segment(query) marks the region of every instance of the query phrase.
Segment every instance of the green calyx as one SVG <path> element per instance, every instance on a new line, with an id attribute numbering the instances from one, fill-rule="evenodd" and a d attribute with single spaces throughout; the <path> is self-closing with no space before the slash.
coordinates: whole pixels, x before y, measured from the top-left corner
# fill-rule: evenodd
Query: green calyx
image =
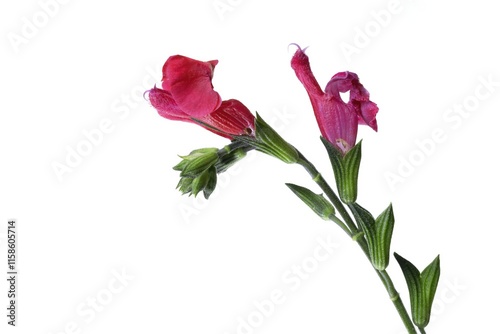
<path id="1" fill-rule="evenodd" d="M 361 141 L 357 144 L 344 155 L 339 151 L 340 150 L 322 136 L 321 139 L 328 153 L 334 173 L 339 195 L 342 201 L 347 204 L 356 202 L 357 197 L 358 177 L 361 158 Z"/>
<path id="2" fill-rule="evenodd" d="M 269 125 L 262 119 L 257 112 L 255 120 L 255 137 L 245 136 L 239 136 L 234 139 L 243 142 L 254 147 L 256 150 L 279 159 L 288 164 L 295 163 L 299 160 L 299 155 L 296 149 L 286 141 Z"/>

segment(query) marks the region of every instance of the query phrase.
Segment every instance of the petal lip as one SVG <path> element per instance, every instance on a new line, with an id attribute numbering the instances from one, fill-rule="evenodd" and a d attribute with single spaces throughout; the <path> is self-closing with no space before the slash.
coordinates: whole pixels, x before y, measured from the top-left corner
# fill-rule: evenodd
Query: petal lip
<path id="1" fill-rule="evenodd" d="M 197 118 L 202 117 L 212 112 L 218 108 L 222 102 L 220 95 L 213 89 L 212 80 L 214 69 L 218 62 L 216 59 L 208 62 L 200 61 L 180 55 L 176 55 L 168 58 L 163 67 L 163 81 L 162 85 L 163 89 L 169 92 L 174 100 L 183 111 L 193 117 Z"/>
<path id="2" fill-rule="evenodd" d="M 155 87 L 147 92 L 151 105 L 156 109 L 160 116 L 172 120 L 179 120 L 188 121 L 190 120 L 190 116 L 181 110 L 169 92 L 166 91 L 155 86 Z"/>

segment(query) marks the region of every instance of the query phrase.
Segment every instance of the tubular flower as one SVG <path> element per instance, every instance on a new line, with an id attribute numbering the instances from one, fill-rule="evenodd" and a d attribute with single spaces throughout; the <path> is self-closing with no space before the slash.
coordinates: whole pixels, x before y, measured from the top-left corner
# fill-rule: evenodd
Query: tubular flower
<path id="1" fill-rule="evenodd" d="M 305 88 L 309 96 L 322 136 L 335 146 L 344 154 L 348 152 L 356 143 L 358 124 L 368 125 L 377 132 L 376 115 L 378 111 L 377 105 L 373 102 L 369 100 L 369 93 L 359 81 L 358 76 L 354 73 L 348 71 L 335 74 L 327 84 L 324 91 L 321 89 L 311 70 L 308 57 L 299 46 L 291 61 L 291 65 L 295 72 L 298 78 Z M 340 93 L 344 93 L 350 91 L 349 102 L 345 103 L 341 98 Z"/>
<path id="2" fill-rule="evenodd" d="M 214 69 L 218 62 L 217 60 L 205 62 L 178 55 L 168 58 L 163 68 L 162 89 L 155 87 L 148 92 L 150 102 L 157 110 L 161 116 L 171 120 L 177 120 L 199 124 L 209 130 L 221 136 L 231 139 L 235 136 L 242 135 L 254 136 L 255 128 L 254 124 L 255 118 L 248 109 L 240 101 L 233 99 L 222 101 L 220 95 L 213 89 L 212 80 Z"/>

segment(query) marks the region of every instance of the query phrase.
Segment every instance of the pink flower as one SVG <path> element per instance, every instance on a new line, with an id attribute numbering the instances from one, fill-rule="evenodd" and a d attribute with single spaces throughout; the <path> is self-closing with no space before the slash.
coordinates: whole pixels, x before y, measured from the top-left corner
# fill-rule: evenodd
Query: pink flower
<path id="1" fill-rule="evenodd" d="M 222 101 L 220 95 L 213 89 L 212 80 L 214 69 L 218 62 L 217 60 L 205 62 L 178 55 L 169 57 L 163 67 L 162 89 L 155 87 L 148 91 L 150 103 L 155 107 L 160 115 L 168 119 L 196 123 L 221 136 L 231 139 L 235 136 L 242 135 L 254 136 L 255 129 L 254 124 L 255 117 L 240 101 L 233 99 Z"/>
<path id="2" fill-rule="evenodd" d="M 325 91 L 322 90 L 316 80 L 311 70 L 308 57 L 299 46 L 291 61 L 291 65 L 299 79 L 305 88 L 312 104 L 316 119 L 323 137 L 336 146 L 344 154 L 350 150 L 356 143 L 358 124 L 368 125 L 377 132 L 376 115 L 378 111 L 377 105 L 369 100 L 369 93 L 359 81 L 358 77 L 355 73 L 349 72 L 341 72 L 334 75 L 325 87 Z M 349 102 L 345 103 L 340 96 L 340 92 L 344 93 L 350 91 Z"/>

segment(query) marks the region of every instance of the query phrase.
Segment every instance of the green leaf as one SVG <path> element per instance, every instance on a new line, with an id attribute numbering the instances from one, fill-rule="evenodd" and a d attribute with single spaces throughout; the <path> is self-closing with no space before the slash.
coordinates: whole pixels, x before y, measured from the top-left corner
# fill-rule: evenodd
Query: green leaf
<path id="1" fill-rule="evenodd" d="M 381 270 L 385 270 L 389 264 L 390 254 L 390 248 L 393 230 L 395 221 L 393 211 L 392 204 L 390 204 L 388 208 L 381 213 L 377 218 L 375 222 L 375 237 L 376 241 L 375 250 L 372 261 L 376 269 Z"/>
<path id="2" fill-rule="evenodd" d="M 422 271 L 421 276 L 424 293 L 428 304 L 429 319 L 430 317 L 430 313 L 432 305 L 437 288 L 439 280 L 440 274 L 440 259 L 439 255 Z"/>
<path id="3" fill-rule="evenodd" d="M 290 183 L 285 183 L 292 191 L 296 195 L 307 205 L 319 216 L 323 219 L 326 220 L 330 219 L 331 215 L 335 213 L 333 205 L 320 194 L 317 194 L 306 188 Z"/>
<path id="4" fill-rule="evenodd" d="M 425 328 L 429 323 L 432 304 L 439 280 L 440 272 L 440 261 L 438 256 L 426 267 L 422 273 L 410 262 L 396 253 L 393 253 L 402 270 L 406 280 L 409 291 L 412 314 L 412 318 L 415 325 L 420 328 Z"/>
<path id="5" fill-rule="evenodd" d="M 350 203 L 349 207 L 353 213 L 355 219 L 358 224 L 361 228 L 365 236 L 367 242 L 370 259 L 373 265 L 373 256 L 376 252 L 376 244 L 377 242 L 376 237 L 375 220 L 369 211 L 368 211 L 356 203 Z"/>

